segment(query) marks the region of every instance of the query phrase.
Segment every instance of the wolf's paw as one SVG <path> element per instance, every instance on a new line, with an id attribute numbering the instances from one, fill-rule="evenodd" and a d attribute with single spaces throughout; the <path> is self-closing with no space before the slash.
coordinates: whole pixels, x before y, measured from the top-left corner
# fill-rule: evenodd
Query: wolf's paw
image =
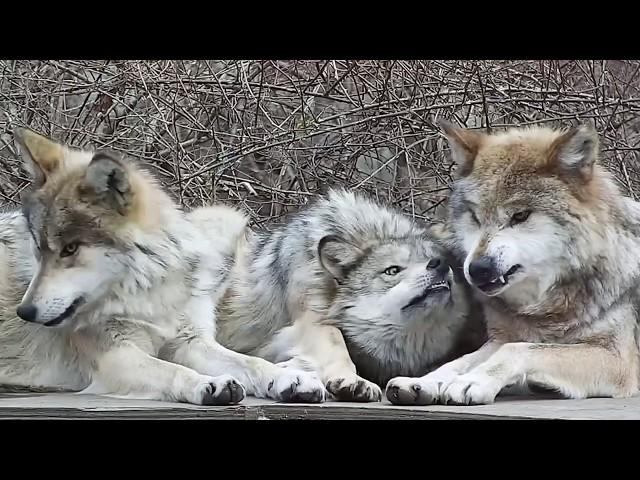
<path id="1" fill-rule="evenodd" d="M 435 382 L 427 382 L 422 378 L 396 377 L 388 382 L 386 389 L 386 397 L 392 403 L 398 405 L 428 405 L 437 403 L 439 396 L 439 385 Z"/>
<path id="2" fill-rule="evenodd" d="M 229 375 L 223 375 L 215 377 L 208 377 L 208 381 L 200 385 L 196 388 L 195 396 L 196 404 L 211 406 L 216 405 L 231 405 L 236 404 L 243 400 L 245 396 L 245 389 L 239 382 Z"/>
<path id="3" fill-rule="evenodd" d="M 320 403 L 325 401 L 325 390 L 323 384 L 315 373 L 287 368 L 281 368 L 281 372 L 278 373 L 276 377 L 269 382 L 267 396 L 275 400 L 290 403 Z"/>
<path id="4" fill-rule="evenodd" d="M 438 403 L 443 390 L 457 377 L 454 373 L 445 371 L 439 372 L 435 371 L 423 377 L 397 377 L 390 380 L 387 385 L 386 390 L 386 397 L 392 403 L 398 405 L 429 405 Z"/>
<path id="5" fill-rule="evenodd" d="M 476 405 L 489 404 L 493 403 L 501 388 L 500 382 L 488 375 L 481 373 L 474 373 L 472 372 L 458 377 L 450 384 L 444 390 L 441 396 L 441 403 L 452 405 Z"/>
<path id="6" fill-rule="evenodd" d="M 332 378 L 326 382 L 326 389 L 331 393 L 335 400 L 347 402 L 377 402 L 382 400 L 382 392 L 379 386 L 354 374 L 345 376 Z"/>

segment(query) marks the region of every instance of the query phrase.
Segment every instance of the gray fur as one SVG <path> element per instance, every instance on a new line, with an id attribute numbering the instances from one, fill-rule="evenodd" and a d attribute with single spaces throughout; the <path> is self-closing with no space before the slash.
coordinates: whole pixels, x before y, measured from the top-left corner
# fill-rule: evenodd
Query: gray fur
<path id="1" fill-rule="evenodd" d="M 106 152 L 98 152 L 94 156 L 87 168 L 84 184 L 86 188 L 97 200 L 110 203 L 116 210 L 123 214 L 131 202 L 132 198 L 131 186 L 129 183 L 125 169 L 118 160 Z"/>

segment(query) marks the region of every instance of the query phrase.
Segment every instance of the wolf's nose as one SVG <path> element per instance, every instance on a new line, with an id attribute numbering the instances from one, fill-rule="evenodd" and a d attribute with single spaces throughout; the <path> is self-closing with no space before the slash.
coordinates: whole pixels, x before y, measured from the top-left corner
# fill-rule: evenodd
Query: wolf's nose
<path id="1" fill-rule="evenodd" d="M 478 284 L 485 284 L 494 280 L 497 275 L 495 265 L 492 258 L 487 256 L 483 256 L 469 264 L 469 275 L 474 282 Z"/>
<path id="2" fill-rule="evenodd" d="M 16 311 L 17 315 L 22 319 L 29 322 L 35 322 L 37 315 L 37 308 L 33 305 L 19 305 Z"/>
<path id="3" fill-rule="evenodd" d="M 427 269 L 433 269 L 439 274 L 444 274 L 448 272 L 449 266 L 445 259 L 441 258 L 432 258 L 427 264 Z"/>

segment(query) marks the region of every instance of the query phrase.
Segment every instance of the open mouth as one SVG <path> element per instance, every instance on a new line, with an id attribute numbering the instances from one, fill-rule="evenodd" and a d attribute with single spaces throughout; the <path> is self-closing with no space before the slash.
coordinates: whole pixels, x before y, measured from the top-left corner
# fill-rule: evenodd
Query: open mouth
<path id="1" fill-rule="evenodd" d="M 420 304 L 429 297 L 431 296 L 449 292 L 451 288 L 451 284 L 448 280 L 444 280 L 433 284 L 429 286 L 419 295 L 415 297 L 406 305 L 402 308 L 403 310 L 414 306 Z"/>
<path id="2" fill-rule="evenodd" d="M 52 320 L 43 324 L 46 326 L 54 326 L 58 325 L 67 318 L 73 315 L 77 309 L 85 301 L 81 296 L 72 302 L 72 303 L 62 314 Z"/>
<path id="3" fill-rule="evenodd" d="M 522 268 L 522 266 L 518 264 L 513 266 L 504 274 L 484 284 L 476 285 L 483 293 L 488 294 L 494 294 L 501 290 L 509 284 L 509 280 L 510 276 L 511 276 Z"/>

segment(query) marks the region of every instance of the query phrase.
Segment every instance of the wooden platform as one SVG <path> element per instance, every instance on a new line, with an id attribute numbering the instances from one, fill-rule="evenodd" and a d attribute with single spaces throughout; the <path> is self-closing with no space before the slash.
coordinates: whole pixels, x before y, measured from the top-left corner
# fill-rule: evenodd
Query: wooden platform
<path id="1" fill-rule="evenodd" d="M 200 419 L 249 419 L 253 420 L 292 419 L 370 419 L 374 420 L 486 419 L 640 419 L 640 396 L 629 399 L 600 399 L 572 400 L 506 397 L 492 405 L 459 407 L 452 406 L 398 407 L 385 402 L 381 403 L 363 404 L 329 402 L 319 405 L 290 405 L 248 398 L 239 405 L 231 407 L 201 407 L 185 404 L 145 401 L 124 400 L 93 396 L 70 394 L 46 394 L 27 393 L 23 394 L 0 394 L 0 419 Z"/>

